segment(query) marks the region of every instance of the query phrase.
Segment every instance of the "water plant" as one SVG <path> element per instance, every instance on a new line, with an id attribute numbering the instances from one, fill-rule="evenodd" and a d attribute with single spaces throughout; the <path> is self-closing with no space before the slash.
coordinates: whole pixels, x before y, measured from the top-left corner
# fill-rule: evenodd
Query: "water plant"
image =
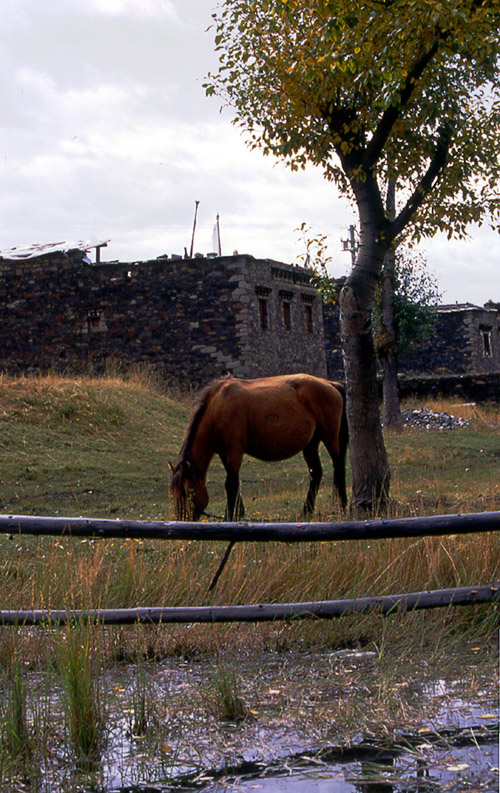
<path id="1" fill-rule="evenodd" d="M 229 721 L 241 721 L 250 714 L 243 698 L 241 688 L 241 678 L 233 664 L 225 662 L 221 662 L 213 665 L 210 677 L 210 688 L 205 696 L 212 712 L 219 717 Z"/>
<path id="2" fill-rule="evenodd" d="M 61 688 L 61 695 L 70 743 L 78 760 L 91 760 L 97 757 L 103 745 L 106 723 L 105 718 L 106 708 L 105 699 L 103 694 L 99 660 L 94 645 L 94 633 L 91 625 L 82 623 L 67 626 L 57 649 L 57 667 Z"/>
<path id="3" fill-rule="evenodd" d="M 26 761 L 31 753 L 31 737 L 27 719 L 26 696 L 26 688 L 22 673 L 22 668 L 19 660 L 16 656 L 12 659 L 5 675 L 3 704 L 0 713 L 1 722 L 0 731 L 0 743 L 2 748 L 7 751 L 10 757 L 15 761 L 21 760 Z"/>

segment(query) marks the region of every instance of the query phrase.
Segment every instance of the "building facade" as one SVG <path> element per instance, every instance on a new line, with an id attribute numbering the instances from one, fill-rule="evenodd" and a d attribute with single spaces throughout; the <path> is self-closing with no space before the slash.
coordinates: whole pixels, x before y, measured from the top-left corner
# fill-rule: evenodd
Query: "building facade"
<path id="1" fill-rule="evenodd" d="M 148 261 L 129 263 L 90 263 L 85 246 L 60 245 L 34 249 L 29 256 L 0 254 L 0 370 L 15 374 L 34 371 L 103 371 L 108 361 L 153 364 L 167 380 L 198 386 L 229 373 L 242 378 L 303 371 L 332 379 L 343 379 L 338 306 L 323 304 L 309 269 L 245 255 L 197 257 L 189 259 L 161 257 Z M 456 375 L 500 372 L 500 305 L 491 303 L 482 308 L 468 304 L 437 307 L 434 332 L 400 361 L 400 372 L 417 375 Z"/>
<path id="2" fill-rule="evenodd" d="M 165 258 L 135 263 L 90 263 L 84 249 L 55 250 L 25 259 L 0 258 L 0 369 L 13 373 L 48 369 L 82 371 L 101 371 L 110 358 L 131 363 L 152 363 L 169 379 L 198 384 L 229 373 L 242 377 L 262 376 L 287 371 L 304 371 L 322 376 L 327 375 L 321 298 L 311 283 L 311 271 L 270 260 L 259 260 L 249 255 L 190 259 Z"/>

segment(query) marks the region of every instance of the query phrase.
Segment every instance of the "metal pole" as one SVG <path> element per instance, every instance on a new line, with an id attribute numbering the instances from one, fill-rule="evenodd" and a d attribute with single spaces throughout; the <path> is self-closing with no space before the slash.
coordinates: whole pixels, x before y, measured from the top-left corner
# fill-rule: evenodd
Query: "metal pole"
<path id="1" fill-rule="evenodd" d="M 221 250 L 220 229 L 220 224 L 219 215 L 218 213 L 216 218 L 217 224 L 217 229 L 218 249 L 218 255 L 221 256 Z"/>
<path id="2" fill-rule="evenodd" d="M 195 201 L 195 212 L 193 226 L 191 245 L 190 252 L 190 258 L 193 258 L 194 242 L 195 232 L 198 208 L 200 201 Z"/>

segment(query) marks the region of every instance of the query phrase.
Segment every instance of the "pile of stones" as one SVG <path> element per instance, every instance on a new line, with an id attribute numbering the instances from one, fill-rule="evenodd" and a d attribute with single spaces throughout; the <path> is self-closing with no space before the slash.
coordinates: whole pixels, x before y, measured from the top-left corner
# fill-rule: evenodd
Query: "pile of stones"
<path id="1" fill-rule="evenodd" d="M 445 412 L 435 412 L 425 407 L 420 409 L 403 409 L 401 412 L 404 427 L 411 429 L 440 430 L 448 430 L 470 426 L 472 420 L 451 415 Z"/>

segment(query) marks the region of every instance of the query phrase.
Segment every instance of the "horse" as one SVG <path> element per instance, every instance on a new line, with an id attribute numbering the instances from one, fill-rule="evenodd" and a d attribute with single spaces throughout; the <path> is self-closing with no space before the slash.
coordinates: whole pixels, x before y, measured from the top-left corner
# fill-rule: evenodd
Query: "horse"
<path id="1" fill-rule="evenodd" d="M 334 481 L 343 510 L 347 505 L 345 466 L 348 437 L 344 387 L 339 383 L 302 373 L 244 380 L 231 377 L 220 379 L 206 388 L 190 420 L 172 476 L 171 487 L 177 520 L 198 520 L 208 506 L 209 496 L 205 481 L 208 468 L 214 455 L 219 456 L 226 472 L 225 488 L 227 501 L 225 519 L 230 521 L 244 517 L 244 507 L 240 491 L 239 471 L 245 454 L 264 461 L 281 461 L 302 452 L 309 471 L 309 487 L 302 512 L 305 519 L 312 515 L 323 472 L 319 454 L 319 445 L 322 441 L 331 456 L 334 472 Z"/>
<path id="2" fill-rule="evenodd" d="M 348 437 L 344 387 L 339 383 L 302 373 L 244 380 L 231 377 L 221 379 L 206 388 L 190 420 L 176 464 L 172 468 L 171 488 L 177 520 L 198 520 L 205 511 L 209 501 L 205 477 L 214 454 L 219 456 L 226 472 L 226 520 L 241 519 L 245 513 L 240 491 L 239 473 L 244 454 L 266 461 L 281 461 L 302 452 L 308 467 L 310 482 L 302 513 L 305 520 L 312 515 L 323 472 L 319 454 L 319 445 L 322 441 L 331 456 L 334 472 L 334 481 L 343 510 L 347 504 L 345 466 Z M 234 540 L 229 543 L 208 591 L 214 589 L 234 544 Z"/>

